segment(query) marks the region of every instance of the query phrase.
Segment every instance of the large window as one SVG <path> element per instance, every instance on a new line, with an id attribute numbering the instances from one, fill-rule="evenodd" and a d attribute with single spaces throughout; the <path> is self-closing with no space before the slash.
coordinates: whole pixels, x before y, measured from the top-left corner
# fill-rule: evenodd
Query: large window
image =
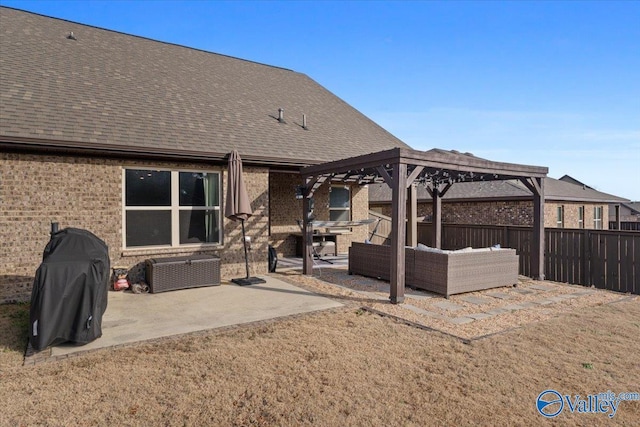
<path id="1" fill-rule="evenodd" d="M 350 188 L 347 186 L 331 186 L 330 191 L 330 221 L 350 221 L 351 219 Z"/>
<path id="2" fill-rule="evenodd" d="M 596 206 L 598 207 L 594 207 L 594 229 L 603 229 L 602 219 L 603 207 L 601 206 Z"/>
<path id="3" fill-rule="evenodd" d="M 211 244 L 220 243 L 221 236 L 220 195 L 220 174 L 215 172 L 201 172 L 135 169 L 124 169 L 124 199 L 125 213 L 124 217 L 125 247 L 168 246 L 172 247 L 193 244 Z"/>

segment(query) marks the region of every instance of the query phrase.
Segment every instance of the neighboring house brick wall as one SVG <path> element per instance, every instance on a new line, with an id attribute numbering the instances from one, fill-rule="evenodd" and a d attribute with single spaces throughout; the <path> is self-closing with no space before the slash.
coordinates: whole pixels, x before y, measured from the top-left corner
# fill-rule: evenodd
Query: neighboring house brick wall
<path id="1" fill-rule="evenodd" d="M 456 223 L 500 225 L 531 225 L 533 216 L 533 205 L 531 202 L 519 201 L 491 201 L 483 203 L 471 202 L 465 202 L 443 203 L 443 222 Z"/>
<path id="2" fill-rule="evenodd" d="M 442 204 L 442 219 L 443 223 L 462 224 L 495 225 L 510 225 L 533 226 L 533 203 L 529 201 L 498 201 L 476 202 L 444 202 Z M 545 202 L 545 227 L 552 228 L 557 228 L 557 207 L 562 204 L 565 208 L 565 219 L 564 228 L 578 228 L 579 205 L 585 207 L 585 229 L 594 229 L 594 209 L 598 206 L 602 207 L 603 229 L 608 229 L 608 205 L 599 203 L 573 203 Z M 417 210 L 417 217 L 426 217 L 427 222 L 431 220 L 432 212 L 432 207 L 430 203 L 418 203 Z M 371 209 L 384 215 L 391 216 L 391 205 L 387 203 L 377 203 L 369 205 Z"/>
<path id="3" fill-rule="evenodd" d="M 533 207 L 532 202 L 520 201 L 491 201 L 487 202 L 442 202 L 442 221 L 446 223 L 469 224 L 506 225 L 532 225 Z M 418 203 L 417 208 L 417 217 L 426 217 L 426 221 L 430 221 L 432 216 L 432 206 L 430 202 L 428 203 Z M 391 217 L 391 208 L 390 204 L 374 204 L 370 207 L 376 211 Z"/>
<path id="4" fill-rule="evenodd" d="M 602 207 L 602 229 L 608 229 L 609 219 L 608 205 L 600 203 L 586 203 L 564 202 L 547 202 L 545 205 L 545 227 L 554 228 L 558 227 L 557 220 L 557 210 L 559 206 L 564 206 L 564 228 L 579 228 L 579 207 L 584 206 L 584 229 L 595 229 L 594 220 L 594 210 L 598 207 Z"/>
<path id="5" fill-rule="evenodd" d="M 244 277 L 245 273 L 240 224 L 224 219 L 224 247 L 208 248 L 177 248 L 157 250 L 122 250 L 122 166 L 134 166 L 184 169 L 223 170 L 222 201 L 226 190 L 226 167 L 169 162 L 149 162 L 69 156 L 2 153 L 0 159 L 0 256 L 2 263 L 0 274 L 0 303 L 29 300 L 34 274 L 42 260 L 42 253 L 49 239 L 50 222 L 59 222 L 61 228 L 71 227 L 87 229 L 107 243 L 112 266 L 122 266 L 130 269 L 131 280 L 139 280 L 146 258 L 207 253 L 221 256 L 221 274 L 223 278 Z M 244 177 L 255 214 L 246 223 L 247 235 L 252 236 L 251 274 L 263 274 L 267 271 L 268 221 L 268 169 L 244 167 Z"/>

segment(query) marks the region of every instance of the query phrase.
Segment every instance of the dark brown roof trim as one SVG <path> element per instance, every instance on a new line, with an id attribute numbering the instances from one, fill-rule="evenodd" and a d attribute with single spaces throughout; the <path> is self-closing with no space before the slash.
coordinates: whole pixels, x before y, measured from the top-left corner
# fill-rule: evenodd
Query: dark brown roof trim
<path id="1" fill-rule="evenodd" d="M 125 146 L 112 144 L 103 144 L 45 139 L 0 136 L 0 149 L 7 151 L 19 151 L 35 153 L 45 152 L 50 153 L 90 155 L 104 157 L 120 157 L 142 159 L 190 161 L 199 162 L 227 162 L 228 153 L 207 152 L 184 150 L 160 149 L 154 148 Z M 252 166 L 264 166 L 298 168 L 320 163 L 316 160 L 288 159 L 270 157 L 245 155 L 241 154 L 244 164 Z"/>

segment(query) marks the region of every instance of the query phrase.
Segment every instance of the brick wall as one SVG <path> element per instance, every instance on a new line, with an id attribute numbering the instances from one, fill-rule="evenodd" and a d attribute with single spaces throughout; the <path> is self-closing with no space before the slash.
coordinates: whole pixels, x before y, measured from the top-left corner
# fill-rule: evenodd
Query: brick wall
<path id="1" fill-rule="evenodd" d="M 609 221 L 609 214 L 608 205 L 599 203 L 581 203 L 559 202 L 549 202 L 545 204 L 545 227 L 558 228 L 558 206 L 564 206 L 564 228 L 580 228 L 579 223 L 579 208 L 584 207 L 584 229 L 595 229 L 594 218 L 594 211 L 596 207 L 602 207 L 602 229 L 608 229 Z"/>
<path id="2" fill-rule="evenodd" d="M 297 174 L 272 172 L 269 176 L 269 193 L 271 210 L 270 215 L 270 243 L 276 250 L 279 257 L 286 256 L 294 256 L 296 250 L 294 237 L 292 237 L 292 233 L 297 233 L 301 231 L 295 220 L 302 220 L 302 200 L 295 199 L 295 193 L 296 187 L 302 184 L 302 178 Z"/>
<path id="3" fill-rule="evenodd" d="M 87 229 L 105 241 L 109 247 L 112 266 L 122 266 L 131 269 L 132 280 L 138 279 L 145 259 L 153 257 L 187 255 L 197 253 L 215 254 L 221 256 L 221 273 L 223 278 L 244 277 L 245 271 L 240 224 L 224 219 L 224 245 L 213 247 L 170 248 L 159 250 L 123 250 L 122 229 L 122 166 L 130 166 L 223 171 L 223 194 L 226 190 L 226 165 L 209 166 L 200 164 L 161 162 L 149 162 L 69 156 L 50 156 L 10 153 L 0 153 L 0 260 L 0 303 L 29 300 L 34 274 L 42 259 L 42 252 L 49 239 L 50 222 L 59 222 L 60 228 L 73 227 Z M 268 170 L 263 168 L 244 168 L 244 176 L 254 212 L 246 225 L 247 234 L 253 239 L 253 249 L 250 255 L 252 274 L 264 274 L 267 270 L 268 224 Z"/>
<path id="4" fill-rule="evenodd" d="M 297 186 L 302 184 L 302 178 L 297 174 L 272 172 L 269 179 L 271 215 L 270 216 L 270 238 L 271 244 L 276 250 L 279 256 L 296 256 L 296 242 L 292 234 L 301 232 L 296 220 L 302 220 L 302 200 L 295 199 L 295 190 Z M 368 191 L 365 187 L 351 186 L 351 210 L 353 219 L 368 219 Z M 314 193 L 314 217 L 319 220 L 329 220 L 329 184 L 324 184 Z M 337 253 L 347 253 L 352 241 L 363 241 L 367 236 L 367 227 L 353 227 L 352 231 L 339 235 L 337 239 Z"/>
<path id="5" fill-rule="evenodd" d="M 533 226 L 533 203 L 529 201 L 488 201 L 486 202 L 442 202 L 442 220 L 446 223 L 459 224 L 514 225 Z M 594 229 L 594 207 L 603 206 L 603 228 L 608 230 L 608 205 L 588 203 L 569 203 L 545 202 L 545 227 L 557 228 L 557 207 L 562 204 L 565 208 L 565 228 L 578 228 L 578 211 L 580 205 L 585 207 L 585 229 Z M 432 210 L 431 203 L 418 203 L 418 217 L 425 216 L 430 221 Z M 391 204 L 371 204 L 371 209 L 384 215 L 391 216 Z"/>
<path id="6" fill-rule="evenodd" d="M 491 201 L 487 202 L 442 202 L 442 221 L 446 223 L 471 224 L 504 225 L 532 225 L 533 207 L 531 202 L 521 201 Z M 417 217 L 426 217 L 430 222 L 432 214 L 432 206 L 430 202 L 428 203 L 418 203 L 417 208 Z M 372 206 L 376 211 L 391 217 L 391 204 L 377 204 Z"/>

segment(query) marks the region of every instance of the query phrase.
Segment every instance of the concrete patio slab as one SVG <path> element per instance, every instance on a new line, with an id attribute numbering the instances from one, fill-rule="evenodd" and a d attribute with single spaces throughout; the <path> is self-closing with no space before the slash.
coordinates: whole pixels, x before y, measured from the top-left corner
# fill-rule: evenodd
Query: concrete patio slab
<path id="1" fill-rule="evenodd" d="M 444 301 L 442 302 L 438 302 L 433 305 L 444 310 L 451 311 L 457 311 L 463 309 L 464 307 L 460 305 L 448 301 Z"/>
<path id="2" fill-rule="evenodd" d="M 155 294 L 135 294 L 127 292 L 109 292 L 107 309 L 103 317 L 102 326 L 103 336 L 84 346 L 60 345 L 51 348 L 51 357 L 54 357 L 170 336 L 270 319 L 292 315 L 339 307 L 343 304 L 310 292 L 282 281 L 272 276 L 263 276 L 267 283 L 242 287 L 227 282 L 219 286 L 187 289 Z"/>
<path id="3" fill-rule="evenodd" d="M 492 292 L 490 293 L 486 293 L 486 296 L 490 296 L 496 298 L 505 300 L 513 298 L 513 296 L 503 292 Z"/>
<path id="4" fill-rule="evenodd" d="M 589 289 L 587 290 L 579 291 L 572 294 L 572 295 L 577 296 L 583 296 L 592 295 L 596 293 L 596 291 Z"/>
<path id="5" fill-rule="evenodd" d="M 541 291 L 548 291 L 553 289 L 553 287 L 549 285 L 541 284 L 533 284 L 528 286 L 529 288 Z"/>
<path id="6" fill-rule="evenodd" d="M 477 320 L 481 320 L 493 317 L 494 316 L 488 313 L 476 313 L 474 314 L 470 314 L 465 317 L 468 317 Z"/>
<path id="7" fill-rule="evenodd" d="M 491 300 L 487 298 L 480 297 L 474 296 L 462 296 L 460 299 L 475 305 L 485 305 L 491 303 Z"/>
<path id="8" fill-rule="evenodd" d="M 456 317 L 458 318 L 454 318 L 447 320 L 451 323 L 456 324 L 463 324 L 470 323 L 474 321 L 474 319 L 470 317 Z"/>
<path id="9" fill-rule="evenodd" d="M 534 293 L 534 291 L 526 289 L 518 288 L 513 288 L 512 291 L 523 295 L 532 294 Z"/>
<path id="10" fill-rule="evenodd" d="M 403 304 L 403 308 L 409 309 L 415 313 L 443 320 L 448 320 L 449 318 L 448 317 L 435 312 L 423 309 L 419 307 L 414 306 L 410 304 Z"/>

